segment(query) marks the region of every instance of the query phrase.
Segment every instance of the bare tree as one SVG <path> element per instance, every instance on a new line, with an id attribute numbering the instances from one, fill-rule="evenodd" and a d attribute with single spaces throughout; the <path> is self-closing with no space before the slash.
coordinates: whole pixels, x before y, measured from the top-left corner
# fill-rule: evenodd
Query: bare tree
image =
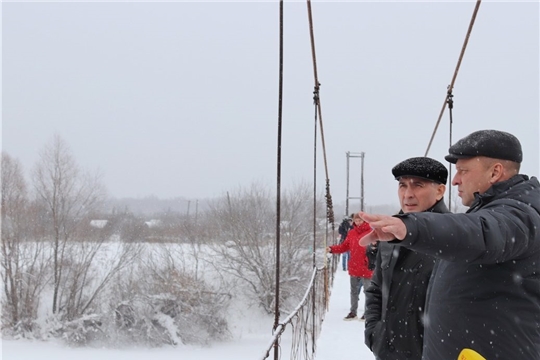
<path id="1" fill-rule="evenodd" d="M 276 217 L 274 208 L 275 197 L 261 185 L 254 184 L 248 189 L 240 190 L 223 198 L 212 204 L 208 215 L 212 220 L 207 223 L 213 225 L 216 243 L 212 248 L 220 259 L 211 262 L 220 271 L 230 273 L 247 286 L 249 292 L 268 313 L 273 313 L 275 300 L 275 225 Z M 295 301 L 303 292 L 312 269 L 312 231 L 313 197 L 307 185 L 301 184 L 284 195 L 282 205 L 282 223 L 280 281 L 280 295 L 283 305 Z M 318 209 L 322 208 L 322 204 L 317 204 Z"/>
<path id="2" fill-rule="evenodd" d="M 104 196 L 104 190 L 99 181 L 99 176 L 84 175 L 80 172 L 68 146 L 60 136 L 55 135 L 51 142 L 45 146 L 40 154 L 40 158 L 33 172 L 33 181 L 38 202 L 44 207 L 46 216 L 49 220 L 51 245 L 53 257 L 53 290 L 52 309 L 53 313 L 57 313 L 60 303 L 61 287 L 63 283 L 63 273 L 70 261 L 68 245 L 72 242 L 78 226 L 85 221 L 89 221 L 86 216 L 94 211 Z"/>
<path id="3" fill-rule="evenodd" d="M 204 223 L 201 223 L 199 218 L 186 216 L 182 219 L 181 230 L 183 241 L 188 244 L 187 251 L 192 261 L 192 266 L 193 276 L 197 281 L 201 267 L 201 263 L 203 259 L 203 255 L 202 246 L 208 242 L 208 233 Z"/>
<path id="4" fill-rule="evenodd" d="M 4 289 L 4 296 L 3 328 L 9 328 L 15 331 L 25 332 L 31 330 L 33 321 L 37 316 L 37 310 L 39 303 L 39 296 L 43 288 L 47 284 L 45 267 L 47 260 L 42 244 L 34 242 L 29 239 L 32 235 L 32 221 L 28 221 L 33 215 L 33 209 L 28 202 L 26 185 L 19 162 L 6 153 L 2 153 L 1 172 L 2 195 L 1 204 L 2 233 L 1 240 L 1 266 Z"/>

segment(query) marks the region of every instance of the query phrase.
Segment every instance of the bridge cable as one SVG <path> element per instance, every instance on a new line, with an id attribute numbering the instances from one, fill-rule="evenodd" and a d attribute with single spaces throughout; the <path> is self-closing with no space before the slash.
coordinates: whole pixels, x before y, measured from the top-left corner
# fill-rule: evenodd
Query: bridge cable
<path id="1" fill-rule="evenodd" d="M 315 45 L 311 1 L 307 0 L 307 5 L 309 25 L 311 49 L 314 75 L 314 92 L 315 119 L 314 160 L 314 182 L 313 237 L 313 267 L 316 267 L 315 259 L 316 253 L 316 185 L 316 144 L 317 114 L 319 122 L 326 179 L 326 191 L 325 195 L 326 201 L 326 216 L 327 220 L 331 225 L 333 237 L 335 234 L 335 222 L 330 186 L 328 163 L 326 155 L 326 149 L 320 97 L 319 91 L 321 85 L 318 78 Z M 325 236 L 324 243 L 324 267 L 327 271 L 324 271 L 324 292 L 325 306 L 328 310 L 329 302 L 329 273 L 328 260 L 326 255 L 327 243 L 327 236 Z M 315 311 L 315 297 L 313 297 L 313 311 Z M 316 325 L 313 322 L 313 332 Z M 313 321 L 315 321 L 315 316 L 313 313 Z"/>
<path id="2" fill-rule="evenodd" d="M 424 156 L 427 156 L 429 152 L 431 146 L 436 133 L 442 117 L 446 107 L 448 103 L 448 96 L 453 96 L 452 93 L 457 76 L 469 39 L 470 35 L 472 31 L 474 24 L 481 2 L 481 0 L 477 0 L 476 4 L 463 45 L 461 51 L 450 85 L 448 86 L 447 95 L 444 102 L 440 112 L 434 129 Z"/>
<path id="3" fill-rule="evenodd" d="M 283 0 L 280 0 L 279 15 L 279 79 L 278 102 L 278 130 L 277 153 L 277 179 L 276 202 L 276 268 L 275 299 L 274 321 L 273 330 L 275 332 L 279 324 L 280 313 L 279 308 L 279 300 L 280 296 L 279 292 L 280 276 L 280 237 L 281 215 L 281 155 L 282 133 L 282 119 L 283 97 Z M 278 341 L 275 341 L 274 346 L 274 360 L 279 360 L 279 345 Z"/>
<path id="4" fill-rule="evenodd" d="M 449 141 L 450 147 L 452 144 L 452 139 L 453 117 L 453 94 L 450 92 L 448 92 L 447 99 L 448 106 L 449 112 Z M 452 186 L 448 186 L 448 208 L 450 212 L 452 208 L 452 199 L 451 195 L 452 191 Z M 448 179 L 452 179 L 452 168 L 453 167 L 449 166 L 448 175 Z"/>
<path id="5" fill-rule="evenodd" d="M 326 148 L 324 134 L 323 122 L 319 92 L 321 84 L 318 79 L 315 46 L 311 5 L 311 1 L 307 0 L 308 15 L 310 32 L 311 45 L 314 76 L 315 85 L 314 88 L 314 99 L 316 110 L 318 114 L 321 137 L 321 142 L 323 150 L 323 158 L 325 167 L 326 183 L 326 202 L 327 216 L 328 220 L 332 226 L 332 230 L 334 230 L 334 216 L 331 193 L 330 192 L 330 186 L 328 164 L 326 154 Z"/>

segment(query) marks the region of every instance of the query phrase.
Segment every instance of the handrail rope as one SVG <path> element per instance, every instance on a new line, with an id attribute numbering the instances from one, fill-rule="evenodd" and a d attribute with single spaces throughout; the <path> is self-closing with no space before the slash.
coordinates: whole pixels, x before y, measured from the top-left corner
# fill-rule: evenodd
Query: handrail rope
<path id="1" fill-rule="evenodd" d="M 311 1 L 307 0 L 308 15 L 310 32 L 311 47 L 313 64 L 315 86 L 314 87 L 314 94 L 317 98 L 317 101 L 315 105 L 318 112 L 321 137 L 321 142 L 323 150 L 323 158 L 325 167 L 326 183 L 326 200 L 327 216 L 328 220 L 331 224 L 333 233 L 335 229 L 334 224 L 335 222 L 330 188 L 328 164 L 326 154 L 326 148 L 324 134 L 323 122 L 320 98 L 319 94 L 320 84 L 318 79 L 315 46 L 311 5 Z"/>
<path id="2" fill-rule="evenodd" d="M 277 342 L 281 335 L 285 330 L 285 326 L 290 323 L 291 323 L 292 319 L 296 316 L 304 304 L 309 300 L 309 296 L 311 291 L 311 287 L 314 286 L 315 278 L 318 272 L 323 271 L 325 268 L 314 268 L 310 280 L 308 284 L 307 289 L 303 297 L 294 310 L 281 322 L 273 330 L 273 334 L 272 339 L 263 355 L 263 359 L 265 359 L 269 356 L 270 350 Z"/>
<path id="3" fill-rule="evenodd" d="M 461 63 L 464 55 L 475 20 L 482 0 L 477 0 L 476 4 L 469 26 L 461 51 L 450 85 L 448 87 L 447 96 L 446 96 L 434 129 L 424 156 L 427 156 L 435 136 L 442 117 L 444 113 L 447 103 L 448 94 L 452 94 L 453 89 Z"/>

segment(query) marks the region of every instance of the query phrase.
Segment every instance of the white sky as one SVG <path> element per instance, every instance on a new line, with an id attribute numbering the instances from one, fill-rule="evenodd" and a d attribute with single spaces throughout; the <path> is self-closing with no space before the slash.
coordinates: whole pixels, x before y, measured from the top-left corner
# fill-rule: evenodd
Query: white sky
<path id="1" fill-rule="evenodd" d="M 69 143 L 81 168 L 101 171 L 110 195 L 118 197 L 140 197 L 144 196 L 204 198 L 220 195 L 225 191 L 259 181 L 275 189 L 276 177 L 279 31 L 279 1 L 269 2 L 117 2 L 48 2 L 2 3 L 2 149 L 20 160 L 28 172 L 38 158 L 38 152 L 57 132 Z M 346 151 L 366 153 L 364 172 L 366 205 L 396 203 L 396 184 L 389 169 L 410 156 L 423 156 L 450 83 L 474 7 L 474 2 L 313 2 L 312 6 L 323 117 L 333 199 L 336 203 L 345 201 Z M 521 140 L 524 150 L 523 174 L 539 175 L 539 2 L 482 2 L 455 87 L 453 142 L 475 130 L 490 128 L 511 132 Z M 282 185 L 313 180 L 313 74 L 306 3 L 285 1 L 285 32 Z M 429 155 L 442 161 L 449 144 L 449 123 L 446 111 Z M 360 160 L 351 160 L 351 196 L 359 196 Z M 318 185 L 324 187 L 324 174 L 319 142 Z"/>
<path id="2" fill-rule="evenodd" d="M 273 322 L 273 316 L 262 316 L 244 304 L 237 304 L 239 309 L 236 326 L 232 329 L 235 337 L 232 341 L 214 344 L 210 347 L 203 348 L 192 346 L 166 347 L 159 349 L 139 349 L 109 350 L 105 349 L 69 348 L 53 343 L 4 340 L 2 344 L 2 360 L 111 360 L 146 360 L 150 358 L 162 360 L 176 360 L 180 359 L 193 360 L 252 360 L 261 359 L 272 339 L 271 331 Z M 349 276 L 347 272 L 337 270 L 331 295 L 330 304 L 317 345 L 316 360 L 350 359 L 352 353 L 356 360 L 373 360 L 374 356 L 363 342 L 364 322 L 358 321 L 342 321 L 349 311 L 350 305 L 350 294 Z M 290 345 L 290 334 L 288 339 L 285 337 L 281 344 L 282 352 L 281 360 L 289 359 Z M 360 300 L 360 305 L 364 304 L 364 295 L 361 291 Z M 273 350 L 268 359 L 274 359 Z M 284 318 L 289 314 L 283 314 Z"/>

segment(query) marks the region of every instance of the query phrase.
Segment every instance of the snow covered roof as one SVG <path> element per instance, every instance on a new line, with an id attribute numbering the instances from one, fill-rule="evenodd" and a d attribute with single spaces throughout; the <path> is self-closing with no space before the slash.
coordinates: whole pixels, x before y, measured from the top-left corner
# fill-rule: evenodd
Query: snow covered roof
<path id="1" fill-rule="evenodd" d="M 97 228 L 103 229 L 107 224 L 108 222 L 108 220 L 91 220 L 90 222 L 90 226 Z"/>
<path id="2" fill-rule="evenodd" d="M 145 224 L 150 228 L 157 227 L 161 225 L 162 223 L 162 221 L 158 219 L 151 219 L 153 220 L 146 221 Z"/>

